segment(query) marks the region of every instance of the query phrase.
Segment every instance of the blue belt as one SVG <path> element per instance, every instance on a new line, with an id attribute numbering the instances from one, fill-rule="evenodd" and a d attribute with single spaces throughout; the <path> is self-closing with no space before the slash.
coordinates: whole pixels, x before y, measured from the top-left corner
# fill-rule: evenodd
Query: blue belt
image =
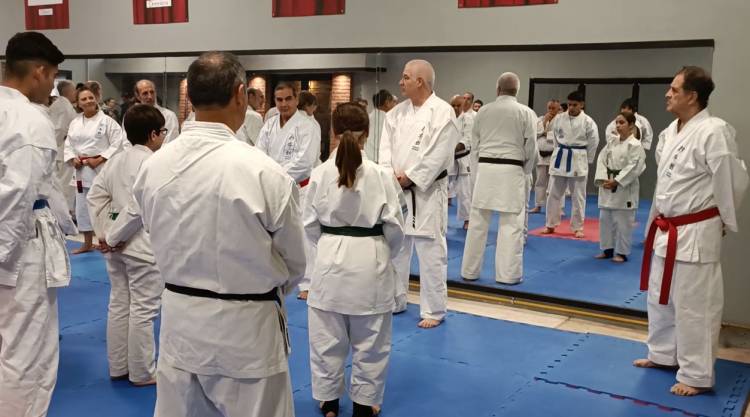
<path id="1" fill-rule="evenodd" d="M 587 150 L 587 146 L 570 146 L 566 145 L 558 144 L 558 153 L 555 162 L 555 168 L 559 170 L 562 160 L 563 150 L 568 150 L 568 156 L 566 160 L 566 172 L 570 172 L 572 168 L 572 150 L 579 149 Z"/>
<path id="2" fill-rule="evenodd" d="M 41 200 L 36 200 L 33 205 L 33 210 L 40 210 L 49 207 L 48 201 L 44 199 L 39 199 Z"/>

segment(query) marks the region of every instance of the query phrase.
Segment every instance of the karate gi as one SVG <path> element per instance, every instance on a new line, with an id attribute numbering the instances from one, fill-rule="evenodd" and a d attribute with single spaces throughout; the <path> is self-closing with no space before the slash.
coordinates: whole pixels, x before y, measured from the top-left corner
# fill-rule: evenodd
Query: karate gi
<path id="1" fill-rule="evenodd" d="M 274 162 L 260 151 L 236 139 L 235 133 L 222 123 L 186 122 L 179 139 L 168 144 L 143 163 L 133 189 L 145 230 L 149 232 L 157 264 L 166 283 L 162 301 L 162 315 L 157 376 L 156 417 L 186 416 L 217 417 L 288 417 L 294 414 L 288 370 L 288 345 L 282 289 L 288 290 L 302 276 L 304 269 L 303 229 L 299 213 L 298 191 L 292 179 Z M 245 297 L 266 297 L 265 301 L 219 299 L 228 294 Z M 267 297 L 280 297 L 278 303 Z M 194 295 L 184 294 L 189 289 Z"/>
<path id="2" fill-rule="evenodd" d="M 649 120 L 645 117 L 635 112 L 636 121 L 635 126 L 639 129 L 640 135 L 640 143 L 645 150 L 650 150 L 652 145 L 653 137 L 653 130 Z M 610 122 L 605 131 L 607 140 L 615 139 L 619 139 L 619 133 L 617 133 L 615 120 Z"/>
<path id="3" fill-rule="evenodd" d="M 65 143 L 64 156 L 65 163 L 70 164 L 74 158 L 102 156 L 108 160 L 125 147 L 129 147 L 130 143 L 126 140 L 124 131 L 115 121 L 100 110 L 97 114 L 88 119 L 82 112 L 71 122 L 68 133 L 68 139 Z M 94 231 L 91 217 L 88 211 L 87 195 L 95 177 L 107 162 L 105 162 L 94 169 L 88 166 L 83 166 L 76 170 L 74 178 L 77 187 L 75 212 L 79 230 L 84 233 Z"/>
<path id="4" fill-rule="evenodd" d="M 535 196 L 535 203 L 536 207 L 545 207 L 547 199 L 549 180 L 550 177 L 549 172 L 550 158 L 554 149 L 554 133 L 548 127 L 551 125 L 552 121 L 545 125 L 545 114 L 537 118 L 537 144 L 538 154 L 536 169 L 536 181 L 534 186 Z"/>
<path id="5" fill-rule="evenodd" d="M 154 336 L 154 321 L 158 315 L 164 283 L 155 262 L 148 235 L 142 229 L 142 224 L 139 217 L 128 217 L 126 210 L 132 199 L 132 190 L 136 175 L 144 161 L 154 153 L 144 145 L 136 145 L 112 157 L 96 177 L 88 194 L 89 209 L 93 219 L 95 233 L 99 240 L 114 243 L 127 242 L 122 251 L 105 254 L 111 287 L 107 323 L 107 345 L 110 377 L 118 377 L 128 374 L 130 381 L 137 383 L 153 380 L 156 373 L 156 362 Z M 135 222 L 135 229 L 126 236 L 113 239 L 110 235 L 116 220 L 122 221 L 128 219 Z"/>
<path id="6" fill-rule="evenodd" d="M 693 387 L 712 387 L 715 380 L 714 365 L 717 353 L 723 306 L 723 280 L 720 262 L 723 230 L 738 232 L 737 213 L 739 204 L 748 185 L 748 176 L 745 163 L 738 158 L 735 130 L 723 120 L 710 116 L 708 110 L 703 110 L 687 122 L 678 133 L 677 119 L 661 134 L 656 152 L 658 159 L 657 182 L 649 223 L 659 214 L 669 217 L 691 214 L 714 207 L 718 208 L 720 215 L 700 222 L 677 227 L 676 261 L 667 305 L 660 304 L 662 276 L 667 252 L 668 234 L 657 229 L 654 244 L 654 256 L 651 265 L 648 298 L 649 335 L 647 342 L 649 350 L 648 358 L 655 363 L 671 366 L 678 364 L 677 381 Z"/>
<path id="7" fill-rule="evenodd" d="M 320 162 L 321 130 L 319 124 L 304 112 L 298 110 L 281 128 L 280 123 L 280 114 L 270 118 L 264 125 L 260 132 L 256 146 L 283 167 L 300 187 L 300 199 L 302 208 L 306 203 L 306 188 L 313 168 Z M 314 248 L 307 244 L 305 251 L 307 266 L 305 274 L 299 285 L 299 291 L 308 291 L 310 284 L 310 278 L 315 257 Z"/>
<path id="8" fill-rule="evenodd" d="M 364 150 L 369 160 L 378 163 L 378 153 L 380 140 L 387 112 L 376 108 L 369 115 L 369 128 L 368 137 L 364 147 Z"/>
<path id="9" fill-rule="evenodd" d="M 600 249 L 605 250 L 614 250 L 614 254 L 625 255 L 630 255 L 632 235 L 635 224 L 635 214 L 639 204 L 639 176 L 646 170 L 645 159 L 645 152 L 639 140 L 632 135 L 623 141 L 619 137 L 609 139 L 607 145 L 600 151 L 597 163 L 595 177 L 595 185 L 599 187 L 598 204 L 600 211 Z M 619 184 L 615 190 L 602 188 L 602 184 L 612 178 Z"/>
<path id="10" fill-rule="evenodd" d="M 63 234 L 76 234 L 77 230 L 70 217 L 64 198 L 57 185 L 55 160 L 57 151 L 53 123 L 22 94 L 17 90 L 0 85 L 0 415 L 4 417 L 46 416 L 57 378 L 59 343 L 57 288 L 67 286 L 71 278 L 70 267 Z"/>
<path id="11" fill-rule="evenodd" d="M 500 212 L 500 220 L 496 251 L 496 281 L 505 284 L 515 284 L 521 282 L 523 275 L 524 228 L 526 215 L 528 178 L 534 168 L 536 152 L 536 116 L 531 109 L 519 103 L 516 97 L 503 95 L 481 108 L 476 118 L 472 138 L 472 166 L 476 166 L 476 181 L 472 204 L 472 209 L 463 257 L 461 274 L 465 279 L 474 280 L 479 279 L 492 212 Z"/>
<path id="12" fill-rule="evenodd" d="M 447 169 L 453 161 L 454 152 L 460 136 L 453 108 L 433 93 L 419 108 L 415 108 L 410 100 L 405 100 L 388 112 L 380 142 L 379 163 L 392 169 L 394 173 L 404 173 L 414 183 L 406 192 L 408 211 L 406 218 L 406 235 L 402 249 L 394 260 L 397 275 L 395 312 L 406 310 L 411 258 L 415 248 L 419 259 L 421 315 L 422 319 L 443 320 L 447 309 L 447 244 L 446 240 L 447 222 Z"/>
<path id="13" fill-rule="evenodd" d="M 555 148 L 551 156 L 549 169 L 550 179 L 546 209 L 546 227 L 556 228 L 560 223 L 561 211 L 566 189 L 570 188 L 572 204 L 570 225 L 573 231 L 583 231 L 586 203 L 586 187 L 588 171 L 588 165 L 594 162 L 599 141 L 599 137 L 597 125 L 591 117 L 582 111 L 577 117 L 570 116 L 568 112 L 557 115 L 553 121 L 550 129 L 553 133 Z"/>
<path id="14" fill-rule="evenodd" d="M 70 212 L 73 212 L 75 204 L 75 189 L 71 184 L 75 170 L 70 164 L 66 164 L 63 159 L 64 151 L 64 146 L 70 124 L 77 114 L 73 106 L 67 98 L 63 97 L 59 97 L 49 106 L 49 113 L 55 129 L 55 136 L 58 148 L 57 158 L 56 162 L 57 168 L 57 177 L 59 181 L 61 190 L 64 196 Z"/>
<path id="15" fill-rule="evenodd" d="M 165 119 L 165 127 L 168 131 L 163 143 L 167 143 L 177 138 L 180 132 L 179 121 L 176 114 L 172 111 L 157 104 L 153 106 L 158 109 L 162 114 Z M 123 125 L 124 127 L 124 120 Z"/>
<path id="16" fill-rule="evenodd" d="M 254 146 L 257 141 L 261 129 L 264 123 L 261 115 L 250 107 L 248 107 L 246 111 L 244 123 L 237 132 L 237 138 L 248 143 L 249 144 Z"/>
<path id="17" fill-rule="evenodd" d="M 470 154 L 457 158 L 455 162 L 456 170 L 455 189 L 457 200 L 457 219 L 462 222 L 468 221 L 470 217 L 472 193 L 474 183 L 472 179 L 470 165 Z M 465 112 L 460 115 L 458 119 L 458 123 L 461 136 L 460 143 L 463 143 L 467 151 L 471 152 L 471 137 L 473 128 L 475 121 L 476 112 L 472 110 L 469 112 Z"/>
<path id="18" fill-rule="evenodd" d="M 352 189 L 338 186 L 339 172 L 335 162 L 335 153 L 323 164 L 313 171 L 308 192 L 308 203 L 304 209 L 304 220 L 307 237 L 318 246 L 308 299 L 308 312 L 310 339 L 310 357 L 313 397 L 319 401 L 329 401 L 341 398 L 345 388 L 344 372 L 349 351 L 352 350 L 352 371 L 349 397 L 355 402 L 369 406 L 382 405 L 391 343 L 391 324 L 396 282 L 396 275 L 392 261 L 401 248 L 404 236 L 402 206 L 405 202 L 401 189 L 391 171 L 368 160 L 366 154 L 362 151 L 363 163 L 357 170 L 357 177 Z M 345 228 L 354 226 L 372 232 L 372 228 L 383 228 L 367 236 L 353 236 L 353 232 Z"/>

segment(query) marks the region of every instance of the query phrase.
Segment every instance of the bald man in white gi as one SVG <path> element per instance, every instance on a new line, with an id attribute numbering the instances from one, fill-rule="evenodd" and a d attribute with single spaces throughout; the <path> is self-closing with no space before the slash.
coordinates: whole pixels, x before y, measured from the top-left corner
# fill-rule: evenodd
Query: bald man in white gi
<path id="1" fill-rule="evenodd" d="M 167 131 L 166 137 L 164 141 L 165 144 L 177 138 L 180 132 L 179 122 L 176 114 L 172 111 L 159 105 L 157 102 L 157 93 L 155 85 L 151 80 L 144 79 L 137 82 L 135 86 L 135 95 L 138 102 L 144 104 L 156 107 L 162 114 L 166 121 L 165 127 Z"/>
<path id="2" fill-rule="evenodd" d="M 446 236 L 448 209 L 447 169 L 453 162 L 455 148 L 459 141 L 460 136 L 454 111 L 448 103 L 436 96 L 433 90 L 436 75 L 431 64 L 423 60 L 412 60 L 405 65 L 400 83 L 401 92 L 407 99 L 388 112 L 380 142 L 379 163 L 392 169 L 406 195 L 408 210 L 406 218 L 406 237 L 401 251 L 394 260 L 397 275 L 396 304 L 395 313 L 406 309 L 411 259 L 414 249 L 419 257 L 421 322 L 417 326 L 424 328 L 434 328 L 443 321 L 447 308 L 447 245 Z"/>

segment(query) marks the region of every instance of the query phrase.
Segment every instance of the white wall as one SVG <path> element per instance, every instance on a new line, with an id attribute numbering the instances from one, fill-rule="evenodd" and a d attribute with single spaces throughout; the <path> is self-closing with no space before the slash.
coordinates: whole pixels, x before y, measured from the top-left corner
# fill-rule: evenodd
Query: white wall
<path id="1" fill-rule="evenodd" d="M 748 0 L 629 0 L 562 0 L 558 5 L 483 9 L 457 9 L 456 0 L 349 0 L 346 15 L 306 18 L 271 18 L 271 1 L 255 0 L 190 1 L 190 24 L 132 26 L 132 2 L 120 0 L 72 0 L 71 5 L 71 30 L 47 32 L 67 54 L 96 54 L 200 51 L 209 49 L 244 50 L 319 48 L 504 45 L 564 44 L 699 39 L 716 39 L 712 69 L 717 88 L 711 101 L 711 111 L 729 121 L 739 132 L 741 155 L 750 162 L 750 147 L 745 139 L 750 133 L 750 119 L 746 115 L 746 98 L 750 96 L 750 84 L 746 81 L 750 70 L 750 49 L 746 45 L 750 30 L 746 24 L 750 11 Z M 742 233 L 730 236 L 725 240 L 724 263 L 727 299 L 724 318 L 728 321 L 750 324 L 750 305 L 746 301 L 750 288 L 750 281 L 743 258 L 747 253 L 746 242 L 750 241 L 750 204 L 745 204 L 738 215 Z M 15 32 L 23 30 L 23 1 L 3 1 L 0 17 L 0 39 L 7 39 Z M 640 64 L 649 67 L 651 62 L 645 61 Z"/>

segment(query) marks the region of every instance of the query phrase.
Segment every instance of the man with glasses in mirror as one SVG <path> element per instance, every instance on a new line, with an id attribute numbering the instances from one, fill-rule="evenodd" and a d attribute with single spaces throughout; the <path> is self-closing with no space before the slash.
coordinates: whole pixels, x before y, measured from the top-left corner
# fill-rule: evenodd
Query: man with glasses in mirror
<path id="1" fill-rule="evenodd" d="M 162 113 L 166 121 L 165 127 L 167 131 L 166 137 L 164 141 L 165 144 L 170 142 L 176 138 L 180 133 L 177 115 L 172 111 L 159 105 L 157 102 L 157 93 L 155 84 L 151 80 L 143 79 L 136 83 L 134 91 L 137 102 L 155 107 Z"/>

